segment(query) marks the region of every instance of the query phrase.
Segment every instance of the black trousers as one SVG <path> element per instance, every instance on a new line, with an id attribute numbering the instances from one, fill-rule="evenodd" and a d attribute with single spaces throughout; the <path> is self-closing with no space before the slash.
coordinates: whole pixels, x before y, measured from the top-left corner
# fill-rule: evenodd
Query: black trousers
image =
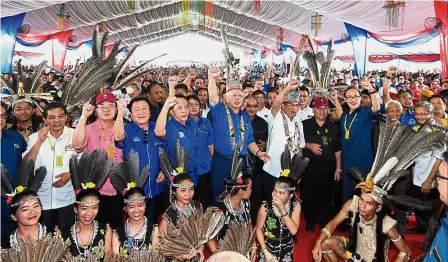
<path id="1" fill-rule="evenodd" d="M 114 196 L 107 196 L 101 195 L 100 199 L 100 203 L 99 210 L 96 220 L 100 222 L 109 224 L 114 229 L 121 225 L 123 217 L 123 199 L 121 194 L 119 192 Z"/>
<path id="2" fill-rule="evenodd" d="M 439 198 L 440 195 L 437 188 L 432 188 L 429 193 L 422 193 L 421 191 L 421 187 L 414 185 L 413 184 L 410 190 L 410 195 L 425 202 L 434 200 Z M 417 222 L 419 228 L 426 232 L 428 228 L 428 224 L 433 212 L 433 210 L 425 211 L 414 210 L 414 212 Z"/>
<path id="3" fill-rule="evenodd" d="M 255 224 L 256 222 L 258 211 L 263 201 L 268 201 L 272 200 L 272 193 L 276 182 L 278 178 L 272 176 L 260 168 L 259 171 L 253 173 L 251 180 L 252 180 L 252 191 L 250 200 L 251 206 L 251 215 L 252 223 Z"/>
<path id="4" fill-rule="evenodd" d="M 314 167 L 310 166 L 306 171 L 302 179 L 300 189 L 300 196 L 302 200 L 302 208 L 307 225 L 314 225 L 319 224 L 322 229 L 332 218 L 333 208 L 332 209 L 333 197 L 333 191 L 335 182 L 334 177 L 334 169 L 323 170 L 322 167 Z"/>
<path id="5" fill-rule="evenodd" d="M 58 209 L 44 210 L 42 212 L 41 219 L 41 223 L 45 225 L 47 228 L 47 232 L 53 232 L 55 227 L 57 225 L 59 229 L 64 230 L 68 229 L 73 225 L 75 221 L 74 204 L 72 204 L 65 207 L 59 208 Z"/>
<path id="6" fill-rule="evenodd" d="M 397 223 L 396 227 L 401 236 L 405 236 L 407 221 L 407 211 L 410 209 L 408 208 L 400 205 L 396 205 L 395 208 L 394 213 L 394 217 L 397 222 Z M 412 185 L 412 176 L 405 176 L 396 181 L 392 188 L 393 195 L 409 195 L 409 191 Z"/>
<path id="7" fill-rule="evenodd" d="M 212 190 L 212 177 L 211 172 L 209 172 L 198 176 L 198 185 L 195 189 L 194 199 L 200 201 L 202 205 L 204 210 L 205 210 L 212 205 L 212 199 L 213 195 Z"/>

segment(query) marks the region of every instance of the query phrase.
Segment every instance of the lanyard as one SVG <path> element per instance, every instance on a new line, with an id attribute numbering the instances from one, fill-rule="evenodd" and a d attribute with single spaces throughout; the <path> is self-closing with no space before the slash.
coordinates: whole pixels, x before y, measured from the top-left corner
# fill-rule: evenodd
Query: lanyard
<path id="1" fill-rule="evenodd" d="M 114 148 L 115 147 L 112 143 L 112 146 L 107 140 L 104 134 L 103 129 L 101 129 L 99 130 L 102 138 L 106 146 L 106 150 L 107 152 L 108 158 L 113 158 L 115 157 L 115 153 Z"/>
<path id="2" fill-rule="evenodd" d="M 347 127 L 347 123 L 348 113 L 346 116 L 344 121 L 345 137 L 345 138 L 347 141 L 350 137 L 350 130 L 357 116 L 357 112 L 349 125 L 348 129 Z"/>
<path id="3" fill-rule="evenodd" d="M 60 156 L 63 156 L 67 150 L 68 146 L 69 142 L 70 144 L 72 133 L 71 135 L 71 131 L 69 131 L 69 137 L 64 147 L 64 149 L 62 153 L 61 152 Z M 55 147 L 51 141 L 50 136 L 47 136 L 47 139 L 49 143 L 51 149 L 54 154 L 56 155 L 55 148 Z M 56 139 L 55 144 L 57 141 Z"/>
<path id="4" fill-rule="evenodd" d="M 280 112 L 283 119 L 283 124 L 285 135 L 286 140 L 287 138 L 287 142 L 288 146 L 292 153 L 296 153 L 298 151 L 300 138 L 299 127 L 297 121 L 294 121 L 295 127 L 294 133 L 292 137 L 291 137 L 289 129 L 289 122 L 285 114 L 282 111 Z M 295 147 L 294 145 L 295 143 Z"/>

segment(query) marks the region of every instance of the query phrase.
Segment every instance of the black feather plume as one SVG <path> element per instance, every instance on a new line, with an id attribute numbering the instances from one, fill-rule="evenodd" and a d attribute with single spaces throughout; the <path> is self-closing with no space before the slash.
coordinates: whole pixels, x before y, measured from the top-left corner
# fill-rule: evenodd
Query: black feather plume
<path id="1" fill-rule="evenodd" d="M 174 170 L 168 155 L 164 149 L 160 147 L 159 150 L 159 156 L 160 166 L 162 171 L 166 177 L 167 178 L 169 179 L 172 175 L 173 170 Z"/>
<path id="2" fill-rule="evenodd" d="M 383 196 L 388 200 L 397 204 L 419 210 L 424 211 L 433 209 L 434 205 L 434 202 L 425 202 L 419 199 L 404 195 L 400 196 L 387 195 Z"/>
<path id="3" fill-rule="evenodd" d="M 124 163 L 113 162 L 113 164 L 111 168 L 111 172 L 109 173 L 109 177 L 111 182 L 114 187 L 118 192 L 122 192 L 127 186 L 127 182 L 125 178 L 124 169 Z"/>
<path id="4" fill-rule="evenodd" d="M 234 146 L 234 147 L 232 159 L 232 164 L 230 178 L 231 176 L 232 181 L 235 181 L 238 177 L 241 172 L 242 168 L 243 160 L 239 156 L 240 151 L 241 151 L 242 144 L 241 142 Z"/>
<path id="5" fill-rule="evenodd" d="M 138 183 L 139 179 L 139 157 L 137 152 L 133 150 L 131 150 L 127 155 L 125 159 L 124 158 L 125 166 L 125 171 L 124 175 L 127 182 L 133 182 Z"/>
<path id="6" fill-rule="evenodd" d="M 296 181 L 297 180 L 301 179 L 306 167 L 307 167 L 309 163 L 309 159 L 303 156 L 304 155 L 300 152 L 296 152 L 298 153 L 295 153 L 291 161 L 291 173 L 290 175 L 292 179 Z"/>
<path id="7" fill-rule="evenodd" d="M 184 172 L 187 173 L 188 167 L 188 157 L 189 157 L 186 150 L 180 144 L 179 140 L 177 140 L 175 145 L 174 154 L 174 159 L 176 166 L 176 168 L 179 167 L 183 168 Z"/>
<path id="8" fill-rule="evenodd" d="M 69 166 L 70 177 L 72 184 L 72 185 L 75 191 L 79 189 L 82 189 L 81 184 L 81 178 L 79 177 L 80 173 L 80 168 L 78 164 L 78 154 L 74 154 L 70 157 Z"/>
<path id="9" fill-rule="evenodd" d="M 291 159 L 291 154 L 290 150 L 287 143 L 286 145 L 285 143 L 284 151 L 282 152 L 280 160 L 281 164 L 281 170 L 291 169 L 290 166 L 292 158 Z"/>
<path id="10" fill-rule="evenodd" d="M 138 187 L 143 188 L 147 181 L 150 174 L 150 164 L 149 164 L 145 166 L 142 171 L 139 178 L 138 183 L 137 182 Z"/>
<path id="11" fill-rule="evenodd" d="M 9 173 L 3 164 L 0 164 L 1 168 L 1 196 L 5 197 L 5 198 L 7 197 L 6 194 L 11 194 L 14 190 Z"/>
<path id="12" fill-rule="evenodd" d="M 365 180 L 363 177 L 361 170 L 357 167 L 353 167 L 355 168 L 351 168 L 348 172 L 348 174 L 352 176 L 354 178 L 359 182 L 361 182 Z"/>
<path id="13" fill-rule="evenodd" d="M 33 176 L 28 180 L 27 188 L 32 191 L 36 193 L 37 193 L 41 186 L 43 181 L 45 178 L 47 174 L 47 170 L 45 166 L 41 166 L 35 171 Z"/>
<path id="14" fill-rule="evenodd" d="M 22 186 L 25 187 L 28 185 L 28 181 L 30 177 L 34 174 L 34 168 L 35 164 L 33 160 L 33 159 L 28 158 L 24 158 L 19 166 L 17 173 L 18 179 L 18 186 Z"/>

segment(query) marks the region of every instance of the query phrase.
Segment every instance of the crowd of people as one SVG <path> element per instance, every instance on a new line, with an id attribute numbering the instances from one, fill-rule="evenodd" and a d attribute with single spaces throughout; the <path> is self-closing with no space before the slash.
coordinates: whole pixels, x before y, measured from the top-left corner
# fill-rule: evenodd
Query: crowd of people
<path id="1" fill-rule="evenodd" d="M 383 199 L 374 193 L 375 156 L 383 154 L 385 125 L 396 131 L 405 127 L 416 134 L 427 127 L 442 133 L 448 126 L 448 80 L 433 72 L 403 72 L 393 68 L 380 72 L 370 72 L 361 77 L 354 77 L 351 71 L 331 70 L 328 95 L 315 95 L 311 73 L 304 68 L 301 79 L 294 79 L 287 74 L 259 68 L 237 79 L 227 79 L 219 67 L 156 68 L 149 73 L 137 76 L 127 87 L 116 91 L 102 90 L 79 110 L 70 111 L 57 99 L 64 90 L 63 84 L 83 69 L 82 64 L 63 72 L 52 71 L 41 76 L 38 92 L 55 94 L 53 101 L 23 96 L 8 98 L 9 88 L 2 87 L 1 126 L 1 149 L 2 181 L 6 169 L 11 180 L 13 195 L 2 194 L 2 248 L 17 246 L 20 238 L 31 237 L 37 239 L 50 232 L 71 240 L 70 253 L 74 256 L 94 255 L 102 262 L 108 253 L 118 254 L 143 247 L 157 247 L 161 235 L 179 231 L 186 219 L 201 210 L 216 206 L 225 216 L 224 225 L 216 237 L 203 246 L 186 250 L 183 256 L 166 258 L 170 261 L 202 261 L 205 249 L 212 254 L 217 252 L 219 244 L 233 221 L 251 223 L 256 231 L 256 240 L 248 255 L 252 261 L 294 261 L 294 241 L 300 241 L 299 226 L 305 226 L 308 234 L 313 234 L 318 226 L 322 232 L 311 251 L 315 260 L 387 261 L 386 239 L 392 241 L 399 251 L 396 261 L 409 261 L 412 252 L 406 242 L 407 233 L 426 233 L 434 212 L 397 204 L 393 209 L 386 208 Z M 390 192 L 427 201 L 441 200 L 447 206 L 447 170 L 446 137 L 441 136 L 437 145 L 415 157 L 410 165 L 402 168 L 410 173 L 393 181 Z M 438 235 L 425 261 L 447 261 L 447 218 L 441 226 L 445 235 Z M 120 175 L 110 167 L 120 162 L 126 166 L 124 173 L 137 174 L 120 184 Z M 36 174 L 33 179 L 23 179 L 23 164 L 30 164 L 30 159 Z M 355 167 L 370 186 L 360 186 L 350 172 Z M 412 212 L 417 218 L 417 227 L 406 231 L 407 219 Z M 45 170 L 40 185 L 31 187 L 29 180 L 38 179 L 43 166 Z M 30 83 L 34 68 L 24 68 L 23 76 Z M 351 230 L 350 240 L 333 234 Z M 3 81 L 12 81 L 13 75 L 2 75 Z M 300 225 L 301 212 L 306 224 Z M 397 131 L 389 137 L 404 135 Z"/>

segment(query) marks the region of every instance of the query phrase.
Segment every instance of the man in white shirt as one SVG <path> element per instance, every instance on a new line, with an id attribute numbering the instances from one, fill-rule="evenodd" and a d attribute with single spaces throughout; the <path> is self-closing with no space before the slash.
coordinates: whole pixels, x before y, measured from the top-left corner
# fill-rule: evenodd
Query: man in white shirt
<path id="1" fill-rule="evenodd" d="M 298 100 L 299 108 L 296 115 L 297 121 L 301 122 L 310 118 L 314 117 L 314 113 L 312 109 L 312 108 L 309 107 L 310 98 L 309 89 L 305 87 L 301 87 L 299 90 L 299 96 Z"/>
<path id="2" fill-rule="evenodd" d="M 252 93 L 252 97 L 253 96 L 256 98 L 258 106 L 257 111 L 257 115 L 267 121 L 270 110 L 265 107 L 266 103 L 265 96 L 264 92 L 261 90 L 256 90 Z"/>
<path id="3" fill-rule="evenodd" d="M 35 162 L 35 169 L 44 165 L 47 170 L 47 174 L 38 192 L 39 197 L 42 205 L 42 223 L 49 228 L 54 228 L 57 222 L 58 228 L 66 228 L 74 224 L 74 212 L 73 205 L 75 201 L 75 194 L 70 180 L 69 163 L 71 156 L 75 153 L 72 144 L 72 139 L 74 130 L 65 126 L 67 119 L 67 112 L 65 106 L 59 103 L 49 103 L 43 113 L 43 120 L 47 126 L 41 129 L 36 133 L 32 134 L 29 138 L 27 147 L 27 151 L 23 153 L 24 158 L 32 158 Z"/>
<path id="4" fill-rule="evenodd" d="M 278 95 L 272 106 L 271 111 L 268 117 L 268 129 L 269 135 L 268 139 L 267 152 L 270 158 L 264 165 L 263 170 L 268 174 L 264 179 L 270 187 L 264 187 L 265 195 L 270 195 L 273 189 L 276 179 L 280 176 L 281 170 L 281 165 L 280 161 L 281 155 L 284 150 L 286 143 L 289 147 L 292 154 L 302 150 L 305 146 L 305 143 L 302 123 L 295 117 L 299 107 L 298 100 L 298 94 L 291 91 L 298 87 L 299 83 L 298 80 L 291 80 L 286 88 L 281 91 Z M 269 181 L 273 183 L 268 183 Z"/>

